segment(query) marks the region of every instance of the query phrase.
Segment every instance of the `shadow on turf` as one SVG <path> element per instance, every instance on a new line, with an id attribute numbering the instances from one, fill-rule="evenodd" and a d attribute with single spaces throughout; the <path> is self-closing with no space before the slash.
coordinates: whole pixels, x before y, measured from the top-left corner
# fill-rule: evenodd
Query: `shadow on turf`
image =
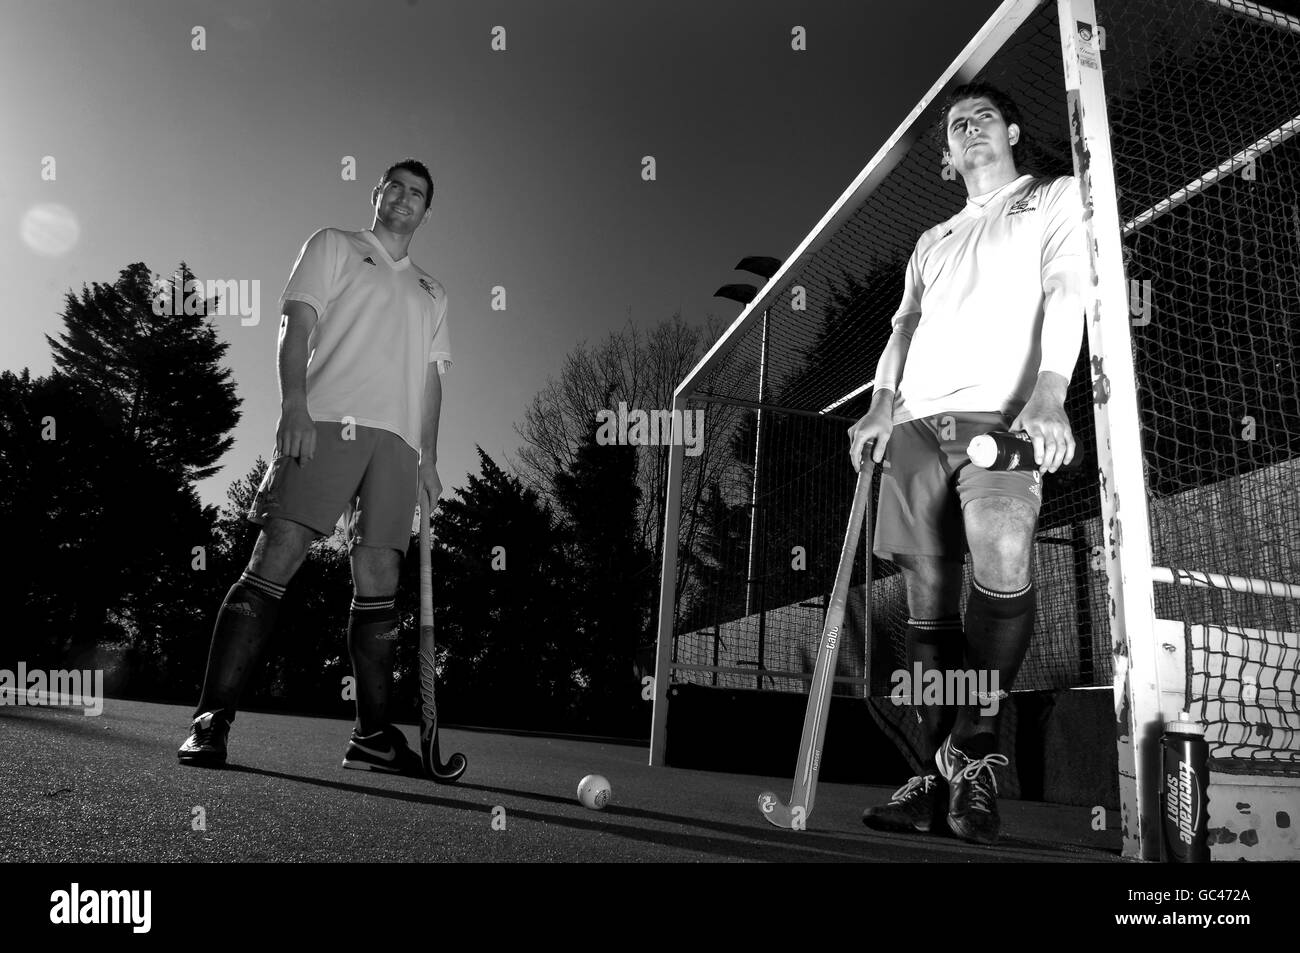
<path id="1" fill-rule="evenodd" d="M 508 818 L 619 836 L 631 840 L 715 855 L 721 858 L 761 861 L 964 861 L 978 860 L 1007 861 L 1082 859 L 1068 849 L 1009 840 L 997 848 L 978 848 L 950 839 L 927 835 L 893 835 L 866 830 L 835 832 L 780 832 L 761 821 L 755 806 L 753 824 L 722 823 L 613 804 L 591 820 L 554 813 L 509 807 Z M 406 802 L 490 813 L 493 806 L 452 797 L 421 794 L 230 764 L 224 770 L 245 773 Z M 575 808 L 571 797 L 500 787 L 460 783 L 434 788 L 449 793 L 459 790 L 515 797 Z M 660 830 L 647 830 L 628 824 L 611 823 L 620 819 L 706 827 L 709 834 L 683 834 Z"/>
<path id="2" fill-rule="evenodd" d="M 1074 855 L 1096 860 L 1118 858 L 1118 852 L 1095 847 L 1004 836 L 998 846 L 990 848 L 967 844 L 946 829 L 936 834 L 906 834 L 875 831 L 864 828 L 844 831 L 782 832 L 760 820 L 755 805 L 754 824 L 729 824 L 624 806 L 615 803 L 604 809 L 603 814 L 667 823 L 707 827 L 708 831 L 759 839 L 786 846 L 792 839 L 819 841 L 829 839 L 826 845 L 843 848 L 846 837 L 869 844 L 905 845 L 930 851 L 945 851 L 968 861 L 972 852 L 1033 852 L 1035 860 L 1058 858 Z M 575 803 L 572 797 L 482 785 L 458 783 L 455 787 L 495 794 L 509 795 L 571 807 Z"/>

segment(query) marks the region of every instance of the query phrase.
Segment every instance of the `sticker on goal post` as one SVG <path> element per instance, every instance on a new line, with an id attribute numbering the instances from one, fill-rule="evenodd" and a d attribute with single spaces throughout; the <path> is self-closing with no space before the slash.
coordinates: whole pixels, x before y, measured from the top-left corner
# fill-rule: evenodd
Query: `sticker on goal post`
<path id="1" fill-rule="evenodd" d="M 1099 58 L 1094 46 L 1094 41 L 1096 34 L 1096 28 L 1091 24 L 1081 21 L 1076 21 L 1076 33 L 1078 41 L 1076 45 L 1078 58 L 1080 65 L 1094 70 L 1099 69 Z"/>

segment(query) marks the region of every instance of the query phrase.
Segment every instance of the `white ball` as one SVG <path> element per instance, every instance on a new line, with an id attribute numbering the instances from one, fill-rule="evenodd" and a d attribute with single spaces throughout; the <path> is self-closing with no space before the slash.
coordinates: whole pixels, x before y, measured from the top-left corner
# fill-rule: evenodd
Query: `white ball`
<path id="1" fill-rule="evenodd" d="M 608 805 L 612 797 L 612 790 L 609 782 L 605 777 L 595 774 L 584 777 L 579 783 L 577 793 L 578 799 L 585 807 L 595 810 L 602 810 Z"/>

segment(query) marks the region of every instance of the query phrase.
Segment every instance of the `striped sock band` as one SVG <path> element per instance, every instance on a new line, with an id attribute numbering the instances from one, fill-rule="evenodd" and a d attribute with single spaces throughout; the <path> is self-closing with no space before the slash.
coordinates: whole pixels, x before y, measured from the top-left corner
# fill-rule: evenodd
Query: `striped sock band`
<path id="1" fill-rule="evenodd" d="M 277 600 L 282 599 L 287 589 L 286 586 L 277 584 L 245 568 L 239 579 L 237 584 L 255 589 L 272 599 Z"/>
<path id="2" fill-rule="evenodd" d="M 920 620 L 909 617 L 907 621 L 907 625 L 923 632 L 941 634 L 948 632 L 960 631 L 962 627 L 962 621 L 960 616 L 947 616 L 937 619 L 926 619 Z"/>
<path id="3" fill-rule="evenodd" d="M 382 611 L 388 609 L 394 609 L 396 605 L 396 595 L 372 597 L 362 597 L 354 593 L 350 607 L 351 611 L 364 613 Z"/>
<path id="4" fill-rule="evenodd" d="M 1019 590 L 1008 592 L 1003 592 L 992 590 L 982 586 L 976 581 L 972 579 L 973 590 L 982 594 L 988 598 L 1006 600 L 1018 598 L 1023 596 L 1029 593 L 1033 586 L 1032 581 Z"/>

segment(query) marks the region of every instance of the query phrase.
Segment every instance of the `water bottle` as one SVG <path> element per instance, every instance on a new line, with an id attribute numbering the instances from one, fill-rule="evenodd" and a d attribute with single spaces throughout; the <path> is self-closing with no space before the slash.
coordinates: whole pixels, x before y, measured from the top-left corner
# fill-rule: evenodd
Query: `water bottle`
<path id="1" fill-rule="evenodd" d="M 1162 860 L 1174 863 L 1203 863 L 1209 861 L 1208 833 L 1208 748 L 1203 727 L 1192 720 L 1190 713 L 1182 712 L 1177 720 L 1166 723 L 1162 744 L 1162 798 L 1163 806 L 1162 843 Z"/>
<path id="2" fill-rule="evenodd" d="M 967 454 L 975 466 L 994 471 L 1034 470 L 1039 466 L 1035 463 L 1032 439 L 1026 432 L 996 431 L 974 437 L 968 445 Z"/>
<path id="3" fill-rule="evenodd" d="M 1035 462 L 1032 437 L 1024 431 L 995 431 L 974 437 L 967 447 L 968 457 L 975 466 L 994 471 L 1036 471 L 1039 467 Z M 1082 460 L 1082 448 L 1077 446 L 1071 462 L 1062 464 L 1062 469 L 1076 471 Z"/>

